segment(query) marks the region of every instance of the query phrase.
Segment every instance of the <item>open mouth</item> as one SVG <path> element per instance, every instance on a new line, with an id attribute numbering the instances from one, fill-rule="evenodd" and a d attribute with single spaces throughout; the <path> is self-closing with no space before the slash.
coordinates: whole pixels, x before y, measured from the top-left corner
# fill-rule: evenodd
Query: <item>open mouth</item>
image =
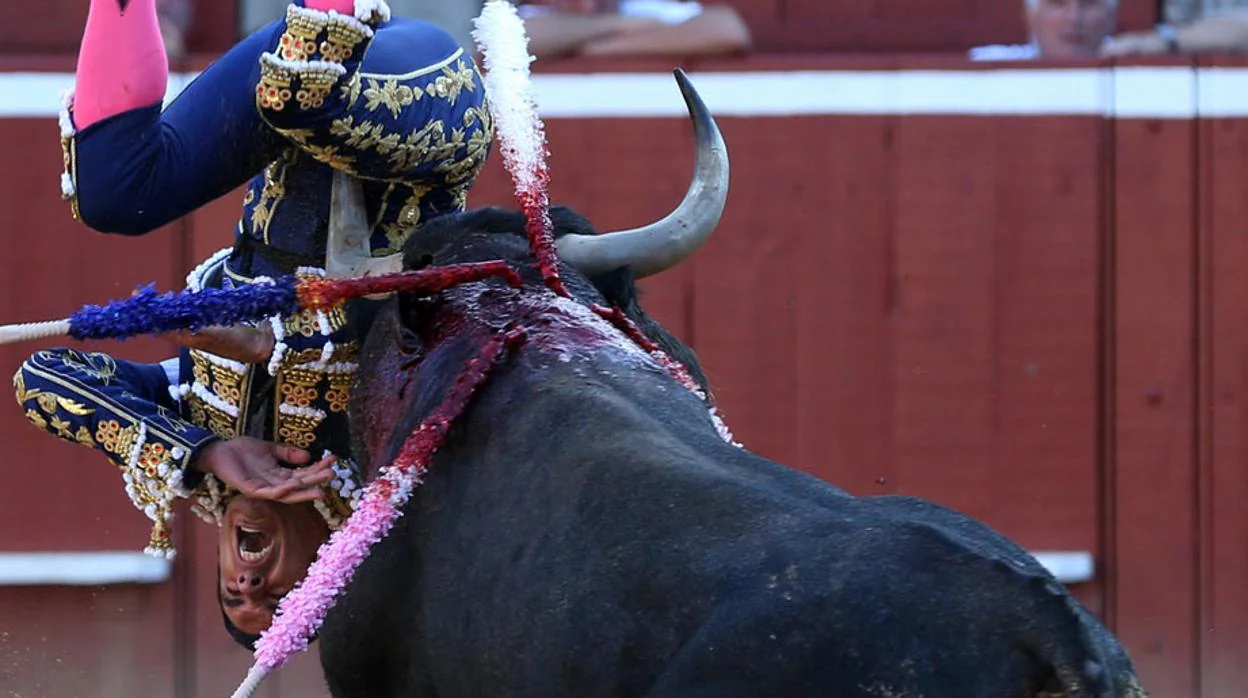
<path id="1" fill-rule="evenodd" d="M 246 562 L 253 563 L 263 562 L 269 555 L 273 547 L 273 538 L 269 534 L 245 525 L 236 527 L 236 534 L 238 545 L 238 552 L 241 559 Z"/>

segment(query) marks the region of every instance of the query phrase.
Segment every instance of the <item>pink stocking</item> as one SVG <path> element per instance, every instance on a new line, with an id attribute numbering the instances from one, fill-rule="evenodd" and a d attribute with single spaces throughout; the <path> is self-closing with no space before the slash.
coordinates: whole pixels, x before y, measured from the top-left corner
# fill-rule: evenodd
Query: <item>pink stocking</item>
<path id="1" fill-rule="evenodd" d="M 350 16 L 354 16 L 354 0 L 306 0 L 305 5 L 307 8 L 325 12 L 332 10 L 340 14 Z"/>
<path id="2" fill-rule="evenodd" d="M 155 0 L 91 0 L 90 7 L 78 60 L 73 109 L 74 125 L 80 130 L 107 117 L 161 101 L 165 94 L 169 72 L 168 61 L 158 23 Z"/>

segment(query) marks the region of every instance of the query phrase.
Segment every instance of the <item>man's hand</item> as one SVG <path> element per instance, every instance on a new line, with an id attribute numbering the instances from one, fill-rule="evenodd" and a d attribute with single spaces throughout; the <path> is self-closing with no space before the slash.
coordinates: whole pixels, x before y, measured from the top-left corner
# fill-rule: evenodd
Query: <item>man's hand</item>
<path id="1" fill-rule="evenodd" d="M 206 327 L 196 332 L 185 330 L 177 330 L 157 335 L 161 338 L 186 348 L 201 350 L 214 355 L 244 363 L 262 363 L 269 360 L 276 343 L 272 326 L 267 322 L 255 327 L 244 325 Z M 132 297 L 141 293 L 139 288 L 130 293 Z"/>
<path id="2" fill-rule="evenodd" d="M 202 450 L 193 465 L 202 472 L 212 474 L 245 496 L 290 504 L 320 499 L 323 493 L 321 487 L 333 479 L 334 473 L 331 466 L 337 460 L 332 455 L 310 466 L 296 468 L 283 467 L 281 462 L 299 465 L 310 462 L 312 456 L 305 450 L 248 437 L 238 437 L 228 440 L 213 442 Z"/>
<path id="3" fill-rule="evenodd" d="M 197 332 L 175 331 L 163 334 L 161 337 L 184 347 L 198 349 L 212 354 L 244 363 L 262 363 L 268 360 L 276 343 L 272 327 L 266 323 L 254 328 L 244 325 L 225 327 L 206 327 Z"/>
<path id="4" fill-rule="evenodd" d="M 1170 53 L 1170 48 L 1164 37 L 1155 32 L 1144 31 L 1146 32 L 1130 32 L 1111 37 L 1107 40 L 1101 51 L 1101 57 L 1115 57 L 1133 55 L 1158 55 Z"/>

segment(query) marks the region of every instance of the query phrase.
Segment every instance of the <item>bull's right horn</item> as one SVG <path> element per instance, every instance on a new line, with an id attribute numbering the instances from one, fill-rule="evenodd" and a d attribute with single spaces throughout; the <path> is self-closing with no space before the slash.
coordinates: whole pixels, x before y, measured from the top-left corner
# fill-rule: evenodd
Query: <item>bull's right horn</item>
<path id="1" fill-rule="evenodd" d="M 717 227 L 726 203 L 729 181 L 729 161 L 726 146 L 713 116 L 682 70 L 676 69 L 675 75 L 692 120 L 697 150 L 694 176 L 684 198 L 677 208 L 661 220 L 640 228 L 597 235 L 565 235 L 557 241 L 558 254 L 570 265 L 588 275 L 607 272 L 626 266 L 630 266 L 636 279 L 661 272 L 683 261 L 701 246 Z"/>

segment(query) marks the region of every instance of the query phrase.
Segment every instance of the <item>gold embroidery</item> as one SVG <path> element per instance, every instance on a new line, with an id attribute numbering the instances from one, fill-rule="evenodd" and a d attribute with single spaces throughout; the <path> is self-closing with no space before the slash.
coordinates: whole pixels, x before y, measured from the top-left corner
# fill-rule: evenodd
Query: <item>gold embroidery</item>
<path id="1" fill-rule="evenodd" d="M 150 478 L 162 478 L 164 474 L 160 472 L 160 466 L 167 464 L 170 454 L 164 445 L 158 442 L 142 444 L 137 464 Z"/>
<path id="2" fill-rule="evenodd" d="M 315 159 L 334 168 L 355 175 L 356 173 L 353 168 L 355 161 L 353 156 L 339 152 L 339 145 L 325 145 L 317 144 L 306 141 L 297 141 L 307 153 Z M 277 129 L 279 133 L 291 137 L 291 131 L 283 129 Z"/>
<path id="3" fill-rule="evenodd" d="M 452 192 L 452 205 L 455 210 L 462 211 L 466 209 L 467 205 L 467 198 L 469 189 L 469 185 L 462 185 L 455 188 Z"/>
<path id="4" fill-rule="evenodd" d="M 75 220 L 82 220 L 77 192 L 77 179 L 76 136 L 72 133 L 61 137 L 60 142 L 63 158 L 63 177 L 69 181 L 62 185 L 62 199 L 68 202 L 70 206 L 71 217 Z M 69 113 L 65 114 L 64 118 L 69 119 L 72 112 L 72 108 Z"/>
<path id="5" fill-rule="evenodd" d="M 206 390 L 217 399 L 209 401 L 192 389 L 186 397 L 191 422 L 225 438 L 234 438 L 242 433 L 244 416 L 247 410 L 248 394 L 252 372 L 251 367 L 244 367 L 244 371 L 240 372 L 212 361 L 201 351 L 192 349 L 189 353 L 192 361 L 192 376 L 194 383 Z"/>
<path id="6" fill-rule="evenodd" d="M 400 251 L 407 238 L 421 221 L 421 205 L 425 196 L 434 188 L 427 184 L 412 185 L 412 191 L 394 221 L 382 224 L 381 228 L 386 235 L 387 248 L 375 254 L 390 254 Z"/>
<path id="7" fill-rule="evenodd" d="M 310 348 L 288 354 L 278 372 L 275 400 L 275 432 L 279 441 L 302 448 L 308 448 L 316 439 L 316 430 L 328 415 L 314 406 L 323 397 L 328 404 L 331 412 L 344 412 L 347 406 L 351 384 L 354 374 L 354 362 L 358 354 L 358 341 L 352 340 L 335 345 L 328 360 L 322 364 L 322 349 Z M 331 333 L 342 328 L 346 321 L 345 313 L 334 313 L 330 320 Z"/>
<path id="8" fill-rule="evenodd" d="M 279 418 L 279 426 L 277 432 L 279 442 L 304 449 L 309 448 L 315 440 L 315 430 L 324 418 L 322 414 L 281 414 Z"/>
<path id="9" fill-rule="evenodd" d="M 74 436 L 75 441 L 81 445 L 91 448 L 93 448 L 95 444 L 94 440 L 90 431 L 86 426 L 80 426 Z"/>
<path id="10" fill-rule="evenodd" d="M 294 77 L 294 71 L 286 67 L 270 61 L 261 61 L 261 77 L 257 85 L 256 90 L 258 104 L 261 108 L 281 112 L 292 97 L 291 84 Z"/>
<path id="11" fill-rule="evenodd" d="M 297 334 L 307 337 L 311 337 L 320 332 L 321 328 L 316 310 L 304 309 L 294 315 L 286 317 L 283 321 L 283 329 L 287 335 Z M 347 320 L 345 308 L 339 305 L 328 311 L 322 311 L 326 316 L 330 332 L 334 332 L 345 326 Z M 319 357 L 319 349 L 315 358 Z"/>
<path id="12" fill-rule="evenodd" d="M 383 106 L 397 119 L 404 108 L 411 105 L 423 96 L 422 92 L 401 84 L 396 79 L 390 79 L 382 83 L 374 79 L 368 79 L 368 88 L 363 91 L 365 102 L 364 109 L 371 111 L 377 111 Z"/>
<path id="13" fill-rule="evenodd" d="M 474 77 L 476 73 L 472 66 L 460 59 L 453 69 L 449 66 L 442 68 L 442 74 L 426 86 L 425 90 L 428 95 L 435 96 L 448 100 L 453 107 L 463 91 L 473 92 L 476 88 Z"/>
<path id="14" fill-rule="evenodd" d="M 21 368 L 15 375 L 13 381 L 16 399 L 19 404 L 24 404 L 33 398 L 39 407 L 48 414 L 53 414 L 58 407 L 75 416 L 87 416 L 94 413 L 94 409 L 72 399 L 38 389 L 27 390 L 25 386 Z"/>
<path id="15" fill-rule="evenodd" d="M 125 406 L 111 399 L 109 395 L 94 393 L 70 376 L 63 375 L 43 367 L 41 361 L 56 362 L 58 352 L 44 350 L 37 353 L 22 368 L 39 378 L 62 388 L 82 400 L 96 403 L 105 409 L 121 414 L 130 412 Z M 67 398 L 63 401 L 57 401 L 60 407 L 78 416 L 86 416 L 96 413 L 96 408 L 89 408 L 76 400 Z M 174 433 L 177 429 L 165 429 L 162 425 L 148 424 L 148 432 L 154 437 L 173 443 L 181 443 Z M 27 391 L 27 397 L 33 396 L 36 391 Z"/>
<path id="16" fill-rule="evenodd" d="M 47 421 L 39 412 L 33 409 L 27 409 L 25 414 L 29 421 L 37 427 L 43 430 L 47 430 Z"/>
<path id="17" fill-rule="evenodd" d="M 352 108 L 358 100 L 361 94 L 362 86 L 359 73 L 353 75 L 347 83 L 340 86 L 341 97 L 344 103 L 344 107 L 348 109 Z"/>
<path id="18" fill-rule="evenodd" d="M 285 179 L 287 170 L 285 158 L 275 161 L 264 169 L 264 185 L 258 202 L 252 210 L 250 215 L 252 232 L 262 236 L 265 243 L 269 244 L 269 226 L 281 200 L 286 196 Z"/>
<path id="19" fill-rule="evenodd" d="M 58 437 L 68 440 L 73 438 L 71 428 L 71 424 L 56 415 L 51 415 L 50 426 L 55 430 Z"/>
<path id="20" fill-rule="evenodd" d="M 324 14 L 310 12 L 293 4 L 287 7 L 286 20 L 287 28 L 279 40 L 278 54 L 286 61 L 305 61 L 317 48 L 316 38 L 326 23 Z"/>
<path id="21" fill-rule="evenodd" d="M 315 386 L 319 379 L 319 375 L 313 372 L 285 369 L 283 376 L 284 380 L 280 391 L 284 403 L 291 406 L 309 408 L 319 395 Z"/>
<path id="22" fill-rule="evenodd" d="M 129 458 L 138 434 L 137 428 L 132 425 L 123 428 L 117 420 L 105 420 L 98 423 L 95 436 L 96 440 L 106 450 L 119 458 L 123 462 L 127 462 Z"/>
<path id="23" fill-rule="evenodd" d="M 309 68 L 299 72 L 301 86 L 296 94 L 296 98 L 301 108 L 306 110 L 319 108 L 324 105 L 324 101 L 340 78 L 342 74 L 326 68 Z"/>
<path id="24" fill-rule="evenodd" d="M 463 158 L 445 160 L 434 167 L 434 171 L 442 175 L 446 185 L 461 185 L 470 183 L 479 173 L 485 162 L 492 137 L 492 123 L 486 110 L 471 108 L 465 112 L 463 119 L 464 128 L 471 128 L 474 122 L 480 120 L 480 127 L 463 143 L 463 130 L 454 131 L 454 139 L 466 146 Z"/>
<path id="25" fill-rule="evenodd" d="M 369 38 L 369 34 L 362 30 L 356 22 L 336 19 L 328 24 L 326 40 L 321 43 L 319 48 L 322 60 L 340 63 L 349 59 L 352 55 L 355 47 Z"/>
<path id="26" fill-rule="evenodd" d="M 329 406 L 331 412 L 340 413 L 346 412 L 349 405 L 350 391 L 355 372 L 342 371 L 328 374 L 329 387 L 324 396 Z"/>
<path id="27" fill-rule="evenodd" d="M 309 139 L 315 136 L 315 131 L 309 128 L 299 128 L 297 129 L 279 129 L 279 132 L 294 142 L 302 146 L 306 146 L 310 142 Z"/>
<path id="28" fill-rule="evenodd" d="M 345 499 L 332 485 L 327 485 L 322 489 L 326 494 L 324 501 L 328 506 L 333 514 L 341 519 L 348 518 L 354 511 L 352 504 Z"/>
<path id="29" fill-rule="evenodd" d="M 147 549 L 153 551 L 164 552 L 173 550 L 172 533 L 167 523 L 168 518 L 171 513 L 167 507 L 159 509 L 150 535 Z"/>
<path id="30" fill-rule="evenodd" d="M 55 413 L 57 406 L 57 395 L 40 392 L 35 397 L 35 402 L 43 412 L 49 415 Z"/>
<path id="31" fill-rule="evenodd" d="M 354 117 L 349 115 L 332 121 L 330 131 L 332 136 L 345 137 L 344 145 L 364 150 L 371 149 L 382 155 L 386 155 L 394 151 L 398 146 L 400 136 L 396 133 L 386 134 L 383 124 L 364 121 L 358 125 L 354 125 Z"/>

